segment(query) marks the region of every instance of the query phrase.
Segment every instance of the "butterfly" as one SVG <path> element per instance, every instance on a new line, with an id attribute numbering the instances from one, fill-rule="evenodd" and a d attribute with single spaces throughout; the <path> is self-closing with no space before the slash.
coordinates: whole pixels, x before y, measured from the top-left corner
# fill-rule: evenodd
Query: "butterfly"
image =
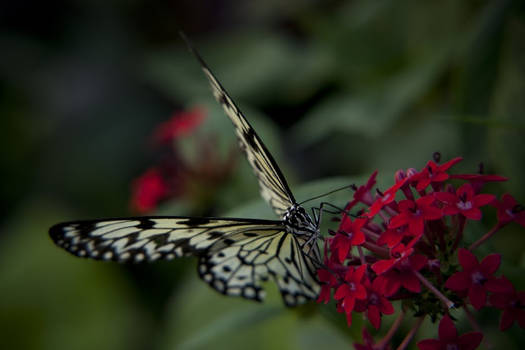
<path id="1" fill-rule="evenodd" d="M 50 228 L 49 234 L 56 245 L 79 257 L 120 262 L 135 262 L 165 260 L 186 256 L 198 256 L 198 272 L 200 277 L 218 292 L 230 296 L 240 296 L 250 300 L 262 301 L 266 295 L 261 283 L 271 278 L 275 280 L 286 306 L 295 306 L 317 297 L 320 287 L 316 272 L 320 260 L 320 252 L 316 241 L 319 234 L 319 218 L 314 214 L 315 221 L 295 199 L 280 169 L 265 145 L 205 62 L 185 37 L 181 34 L 199 63 L 210 84 L 214 96 L 232 122 L 242 151 L 246 156 L 258 180 L 261 195 L 281 219 L 276 220 L 202 217 L 157 216 L 91 220 L 60 223 Z"/>

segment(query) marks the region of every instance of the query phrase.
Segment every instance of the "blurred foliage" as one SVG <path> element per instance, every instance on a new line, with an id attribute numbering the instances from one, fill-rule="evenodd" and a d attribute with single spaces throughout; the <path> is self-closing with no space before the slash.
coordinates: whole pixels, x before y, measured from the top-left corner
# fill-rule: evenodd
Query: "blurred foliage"
<path id="1" fill-rule="evenodd" d="M 58 0 L 42 3 L 34 1 L 6 2 L 0 5 L 0 104 L 3 136 L 0 140 L 2 180 L 0 228 L 0 349 L 139 349 L 270 348 L 313 349 L 328 345 L 332 349 L 346 348 L 360 337 L 359 320 L 348 330 L 344 318 L 329 307 L 313 304 L 287 311 L 274 291 L 265 305 L 220 296 L 196 278 L 192 259 L 142 266 L 124 266 L 75 259 L 52 245 L 45 231 L 55 222 L 73 219 L 128 215 L 130 182 L 154 163 L 157 155 L 149 146 L 152 129 L 175 111 L 197 105 L 206 107 L 209 117 L 201 132 L 219 141 L 221 153 L 236 147 L 231 126 L 212 98 L 204 76 L 178 36 L 178 30 L 184 30 L 257 129 L 291 183 L 298 200 L 304 200 L 352 182 L 361 183 L 377 168 L 381 185 L 388 186 L 396 169 L 423 166 L 434 151 L 441 151 L 444 159 L 466 157 L 457 170 L 474 173 L 482 161 L 487 172 L 508 176 L 510 181 L 490 187 L 497 193 L 510 192 L 523 204 L 525 200 L 525 40 L 525 6 L 518 0 L 420 2 L 415 0 L 293 1 L 240 2 L 142 1 L 77 2 Z M 215 191 L 213 200 L 197 207 L 185 200 L 170 202 L 158 209 L 160 214 L 203 214 L 267 217 L 272 214 L 258 197 L 256 183 L 246 162 L 239 156 L 233 178 Z M 522 289 L 525 262 L 523 230 L 515 226 L 504 229 L 484 249 L 503 253 L 503 270 Z M 517 326 L 505 333 L 497 332 L 497 313 L 490 310 L 480 313 L 482 326 L 497 348 L 517 349 L 525 340 Z M 351 196 L 347 190 L 323 199 L 342 206 Z M 435 336 L 435 327 L 426 322 L 420 336 Z M 489 214 L 479 228 L 484 231 L 491 225 Z M 457 315 L 465 331 L 469 327 L 461 315 Z M 383 331 L 393 320 L 385 318 Z"/>

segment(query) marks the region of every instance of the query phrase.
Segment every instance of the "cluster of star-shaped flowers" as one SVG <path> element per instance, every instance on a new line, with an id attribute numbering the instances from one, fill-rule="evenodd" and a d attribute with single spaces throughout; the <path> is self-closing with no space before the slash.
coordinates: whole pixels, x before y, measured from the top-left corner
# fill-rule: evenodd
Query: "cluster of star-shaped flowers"
<path id="1" fill-rule="evenodd" d="M 402 316 L 408 306 L 420 317 L 430 316 L 433 320 L 449 314 L 449 309 L 473 306 L 477 311 L 488 304 L 503 310 L 500 329 L 509 328 L 516 320 L 521 327 L 525 327 L 525 292 L 516 292 L 511 282 L 503 276 L 495 276 L 501 261 L 500 254 L 490 254 L 479 262 L 472 251 L 487 240 L 504 226 L 513 221 L 525 227 L 525 210 L 507 193 L 499 201 L 494 195 L 481 192 L 485 183 L 503 181 L 507 179 L 497 175 L 467 174 L 449 174 L 450 168 L 462 160 L 458 157 L 439 165 L 440 155 L 436 154 L 421 171 L 410 169 L 396 172 L 394 185 L 384 191 L 374 190 L 377 172 L 373 173 L 366 184 L 355 189 L 353 200 L 344 208 L 338 230 L 325 240 L 324 266 L 317 271 L 322 287 L 318 302 L 328 302 L 333 298 L 336 302 L 337 311 L 346 314 L 348 325 L 352 324 L 352 312 L 362 313 L 376 329 L 380 328 L 382 315 L 394 314 L 393 300 L 411 301 L 402 305 Z M 488 205 L 497 208 L 498 223 L 489 231 L 480 237 L 466 249 L 463 234 L 468 223 L 482 219 L 482 212 Z M 396 329 L 391 329 L 386 336 L 375 349 L 386 348 Z M 449 319 L 443 318 L 444 328 L 450 329 Z M 406 343 L 414 336 L 414 332 L 407 335 Z M 421 348 L 430 349 L 428 341 Z M 398 327 L 400 322 L 394 322 L 393 327 Z"/>
<path id="2" fill-rule="evenodd" d="M 204 197 L 206 201 L 218 184 L 226 180 L 233 167 L 235 154 L 231 152 L 228 159 L 224 159 L 217 153 L 213 138 L 208 135 L 201 135 L 198 131 L 207 115 L 203 109 L 197 107 L 190 110 L 173 113 L 170 119 L 158 125 L 151 135 L 151 143 L 159 159 L 148 169 L 133 181 L 130 205 L 133 212 L 140 214 L 145 214 L 154 210 L 163 202 L 176 198 L 185 198 L 198 201 Z M 186 142 L 191 142 L 196 151 L 193 159 L 189 159 L 181 150 Z"/>

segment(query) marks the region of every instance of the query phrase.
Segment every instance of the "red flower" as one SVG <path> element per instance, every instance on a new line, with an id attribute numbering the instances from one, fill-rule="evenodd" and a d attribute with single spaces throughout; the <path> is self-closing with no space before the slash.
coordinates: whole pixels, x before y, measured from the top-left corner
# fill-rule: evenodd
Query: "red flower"
<path id="1" fill-rule="evenodd" d="M 402 241 L 405 236 L 407 236 L 408 232 L 407 230 L 408 226 L 404 225 L 406 226 L 396 227 L 398 228 L 388 229 L 383 232 L 377 241 L 377 244 L 380 245 L 386 244 L 390 248 L 394 247 Z"/>
<path id="2" fill-rule="evenodd" d="M 511 195 L 506 193 L 502 196 L 502 200 L 500 201 L 496 199 L 490 204 L 498 209 L 497 214 L 498 220 L 500 224 L 504 225 L 510 222 L 514 221 L 521 225 L 525 227 L 525 208 L 516 201 Z"/>
<path id="3" fill-rule="evenodd" d="M 521 328 L 525 329 L 525 291 L 517 292 L 512 285 L 510 293 L 500 293 L 492 294 L 489 299 L 491 304 L 495 307 L 503 310 L 500 321 L 500 330 L 503 331 L 511 327 L 516 320 Z M 503 277 L 502 280 L 511 285 L 507 279 Z"/>
<path id="4" fill-rule="evenodd" d="M 317 300 L 318 303 L 323 302 L 326 304 L 330 301 L 331 289 L 339 284 L 336 276 L 331 272 L 327 270 L 323 269 L 317 270 L 319 280 L 321 283 L 321 290 L 319 296 Z"/>
<path id="5" fill-rule="evenodd" d="M 434 183 L 439 183 L 446 180 L 450 177 L 446 172 L 450 167 L 462 160 L 462 157 L 457 157 L 441 165 L 436 164 L 434 161 L 429 161 L 424 169 L 413 177 L 412 176 L 411 181 L 417 181 L 416 187 L 417 191 L 421 191 L 425 189 L 429 184 Z"/>
<path id="6" fill-rule="evenodd" d="M 415 202 L 411 200 L 404 200 L 399 203 L 399 214 L 391 218 L 388 228 L 397 228 L 404 225 L 408 225 L 408 230 L 412 235 L 417 236 L 423 234 L 425 220 L 433 220 L 441 218 L 442 214 L 441 210 L 433 205 L 435 199 L 430 195 L 419 198 Z"/>
<path id="7" fill-rule="evenodd" d="M 163 144 L 169 143 L 174 139 L 181 136 L 185 136 L 191 134 L 203 121 L 206 115 L 201 108 L 195 108 L 189 111 L 178 112 L 173 115 L 169 120 L 159 125 L 153 133 L 153 139 L 156 144 Z"/>
<path id="8" fill-rule="evenodd" d="M 367 291 L 367 298 L 364 300 L 357 300 L 356 302 L 355 311 L 360 312 L 366 311 L 367 318 L 376 329 L 380 329 L 381 318 L 381 314 L 391 315 L 395 310 L 389 300 L 385 297 L 382 284 L 380 279 L 376 278 L 371 284 L 369 280 L 366 280 L 364 284 Z"/>
<path id="9" fill-rule="evenodd" d="M 371 175 L 368 180 L 366 184 L 359 187 L 355 192 L 353 196 L 353 199 L 345 208 L 347 211 L 353 208 L 356 204 L 360 202 L 367 203 L 371 203 L 373 199 L 370 193 L 371 188 L 375 185 L 376 181 L 376 177 L 378 172 L 376 169 Z"/>
<path id="10" fill-rule="evenodd" d="M 480 264 L 477 259 L 471 252 L 461 247 L 458 252 L 459 263 L 464 270 L 455 273 L 445 282 L 445 287 L 454 291 L 468 291 L 468 295 L 470 302 L 476 310 L 485 306 L 487 292 L 504 292 L 509 291 L 509 285 L 493 276 L 500 264 L 501 258 L 500 254 L 491 254 L 485 257 Z"/>
<path id="11" fill-rule="evenodd" d="M 482 214 L 479 207 L 489 204 L 495 199 L 495 195 L 485 194 L 481 194 L 475 195 L 473 187 L 468 183 L 466 183 L 457 189 L 456 193 L 444 192 L 438 192 L 433 195 L 440 201 L 444 203 L 443 212 L 446 215 L 454 215 L 459 213 L 468 218 L 473 220 L 477 220 L 481 219 Z"/>
<path id="12" fill-rule="evenodd" d="M 394 185 L 385 191 L 383 195 L 376 198 L 374 202 L 371 206 L 366 214 L 367 217 L 371 218 L 377 214 L 384 206 L 390 203 L 395 200 L 396 193 L 406 182 L 408 178 L 404 178 L 404 179 L 399 181 Z"/>
<path id="13" fill-rule="evenodd" d="M 445 315 L 440 322 L 439 327 L 439 339 L 429 339 L 423 340 L 417 343 L 418 348 L 421 350 L 473 350 L 477 348 L 481 342 L 483 337 L 483 334 L 479 332 L 471 332 L 458 336 L 457 331 L 452 321 L 448 315 Z"/>
<path id="14" fill-rule="evenodd" d="M 421 270 L 427 264 L 428 258 L 420 254 L 416 255 L 413 255 L 400 259 L 389 269 L 383 272 L 376 278 L 381 280 L 377 283 L 382 283 L 384 293 L 386 296 L 390 296 L 394 294 L 402 287 L 414 293 L 419 293 L 421 289 L 420 281 L 414 272 Z M 375 263 L 372 267 L 377 274 L 380 270 Z"/>
<path id="15" fill-rule="evenodd" d="M 161 173 L 157 168 L 151 168 L 133 182 L 132 189 L 132 193 L 131 206 L 133 211 L 140 213 L 145 213 L 155 209 L 159 201 L 165 198 L 168 193 L 168 186 Z"/>
<path id="16" fill-rule="evenodd" d="M 332 253 L 337 252 L 337 256 L 340 262 L 343 262 L 346 258 L 352 246 L 360 245 L 365 242 L 365 236 L 361 230 L 368 219 L 358 218 L 353 221 L 344 213 L 336 235 L 331 242 L 330 246 Z"/>
<path id="17" fill-rule="evenodd" d="M 379 275 L 385 272 L 391 268 L 397 263 L 403 259 L 411 255 L 415 250 L 411 247 L 407 247 L 403 244 L 400 244 L 390 250 L 391 259 L 386 259 L 380 260 L 376 262 L 372 265 L 372 268 L 375 273 Z"/>
<path id="18" fill-rule="evenodd" d="M 367 297 L 366 290 L 361 281 L 362 281 L 365 272 L 367 267 L 366 265 L 362 265 L 357 268 L 349 267 L 346 273 L 344 281 L 338 288 L 335 293 L 334 299 L 341 300 L 341 306 L 344 310 L 347 315 L 347 318 L 354 308 L 356 299 L 364 299 Z M 351 318 L 349 324 L 349 326 L 351 322 Z"/>

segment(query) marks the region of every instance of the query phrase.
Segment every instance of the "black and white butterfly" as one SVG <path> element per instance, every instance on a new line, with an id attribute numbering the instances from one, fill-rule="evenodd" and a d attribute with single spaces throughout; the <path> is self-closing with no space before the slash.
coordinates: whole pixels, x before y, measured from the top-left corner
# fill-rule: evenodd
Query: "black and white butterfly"
<path id="1" fill-rule="evenodd" d="M 240 144 L 258 179 L 262 196 L 282 220 L 239 219 L 235 218 L 149 217 L 140 217 L 78 221 L 57 224 L 50 229 L 50 236 L 55 243 L 78 257 L 125 262 L 168 260 L 183 256 L 195 256 L 199 257 L 198 272 L 201 278 L 220 293 L 262 301 L 265 294 L 260 283 L 271 277 L 277 284 L 286 306 L 294 306 L 316 298 L 320 288 L 315 269 L 321 259 L 316 240 L 319 234 L 319 219 L 314 215 L 314 221 L 296 201 L 279 167 L 253 128 L 196 51 L 188 44 L 208 79 L 215 97 L 233 123 Z"/>

